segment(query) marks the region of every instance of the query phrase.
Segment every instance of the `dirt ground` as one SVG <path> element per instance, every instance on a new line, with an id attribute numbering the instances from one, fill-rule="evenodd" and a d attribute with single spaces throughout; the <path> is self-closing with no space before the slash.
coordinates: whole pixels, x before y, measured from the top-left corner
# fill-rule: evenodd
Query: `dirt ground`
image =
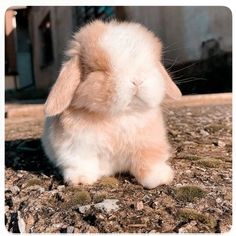
<path id="1" fill-rule="evenodd" d="M 131 175 L 119 175 L 114 177 L 104 178 L 92 186 L 85 186 L 71 187 L 64 184 L 56 169 L 51 166 L 44 154 L 40 142 L 43 121 L 42 117 L 34 118 L 15 118 L 5 119 L 6 125 L 5 136 L 6 140 L 5 149 L 5 163 L 6 167 L 5 178 L 5 222 L 7 230 L 11 232 L 61 232 L 65 233 L 88 232 L 211 232 L 225 232 L 230 230 L 232 222 L 232 108 L 230 104 L 226 105 L 198 106 L 192 107 L 164 108 L 167 125 L 169 139 L 173 147 L 173 152 L 171 163 L 175 171 L 175 177 L 173 183 L 169 186 L 164 185 L 151 190 L 141 187 Z"/>

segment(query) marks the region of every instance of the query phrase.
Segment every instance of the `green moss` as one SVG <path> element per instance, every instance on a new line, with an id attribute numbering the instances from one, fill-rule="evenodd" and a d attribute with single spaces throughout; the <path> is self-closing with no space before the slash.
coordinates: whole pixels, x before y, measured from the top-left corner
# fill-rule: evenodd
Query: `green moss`
<path id="1" fill-rule="evenodd" d="M 177 188 L 175 191 L 175 196 L 177 200 L 185 202 L 192 202 L 196 199 L 201 198 L 205 195 L 205 191 L 201 188 L 196 186 L 184 186 Z"/>
<path id="2" fill-rule="evenodd" d="M 180 209 L 177 213 L 177 218 L 182 221 L 187 222 L 192 221 L 190 220 L 195 220 L 207 225 L 209 227 L 212 229 L 213 228 L 216 226 L 216 220 L 212 217 L 208 215 L 199 213 L 196 210 L 184 208 L 185 209 Z"/>
<path id="3" fill-rule="evenodd" d="M 210 132 L 208 131 L 215 133 L 213 132 L 218 132 L 222 130 L 225 131 L 227 131 L 229 129 L 226 125 L 222 124 L 214 124 L 216 125 L 211 125 L 207 127 L 206 128 L 207 131 Z"/>
<path id="4" fill-rule="evenodd" d="M 64 192 L 69 193 L 75 193 L 83 190 L 82 189 L 80 186 L 67 186 L 64 190 Z"/>
<path id="5" fill-rule="evenodd" d="M 89 204 L 91 201 L 91 197 L 88 191 L 87 191 L 81 190 L 83 191 L 76 191 L 68 197 L 69 199 L 69 200 L 64 202 L 62 205 L 63 208 L 68 208 L 78 205 L 82 205 Z"/>
<path id="6" fill-rule="evenodd" d="M 25 185 L 25 187 L 28 187 L 36 185 L 42 185 L 43 183 L 43 181 L 37 178 L 33 178 L 33 179 L 28 180 Z"/>
<path id="7" fill-rule="evenodd" d="M 48 203 L 52 206 L 55 207 L 58 203 L 58 201 L 54 195 L 52 196 L 48 199 Z"/>
<path id="8" fill-rule="evenodd" d="M 219 167 L 222 163 L 222 161 L 218 159 L 204 159 L 196 161 L 196 164 L 202 167 L 211 168 L 215 168 Z"/>
<path id="9" fill-rule="evenodd" d="M 93 199 L 94 203 L 98 203 L 104 201 L 102 200 L 106 199 L 106 194 L 104 193 L 96 193 L 93 197 Z"/>
<path id="10" fill-rule="evenodd" d="M 100 180 L 99 184 L 103 186 L 113 187 L 117 187 L 119 184 L 119 182 L 116 178 L 112 177 L 104 177 Z"/>

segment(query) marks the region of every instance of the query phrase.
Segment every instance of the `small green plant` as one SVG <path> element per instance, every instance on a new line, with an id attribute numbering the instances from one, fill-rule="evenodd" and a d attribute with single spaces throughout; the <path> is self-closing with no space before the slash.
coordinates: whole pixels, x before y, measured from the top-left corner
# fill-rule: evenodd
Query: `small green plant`
<path id="1" fill-rule="evenodd" d="M 62 207 L 67 208 L 72 207 L 78 205 L 82 205 L 89 204 L 91 201 L 91 197 L 88 191 L 80 190 L 72 192 L 68 197 L 68 200 L 64 202 L 63 201 Z"/>
<path id="2" fill-rule="evenodd" d="M 104 201 L 102 200 L 106 199 L 106 194 L 104 193 L 96 193 L 93 197 L 93 199 L 94 203 L 98 203 Z"/>
<path id="3" fill-rule="evenodd" d="M 112 177 L 104 177 L 100 180 L 99 184 L 103 186 L 113 187 L 117 187 L 119 184 L 119 182 L 116 178 Z"/>
<path id="4" fill-rule="evenodd" d="M 67 186 L 63 191 L 67 193 L 73 193 L 77 192 L 82 191 L 82 188 L 79 186 Z"/>
<path id="5" fill-rule="evenodd" d="M 43 181 L 37 178 L 33 178 L 33 179 L 28 180 L 25 185 L 25 187 L 28 187 L 36 185 L 42 185 L 43 183 Z"/>
<path id="6" fill-rule="evenodd" d="M 196 199 L 201 198 L 205 195 L 205 191 L 201 188 L 196 186 L 193 186 L 189 185 L 191 186 L 186 186 L 178 187 L 175 191 L 175 196 L 177 200 L 185 202 L 192 202 Z"/>
<path id="7" fill-rule="evenodd" d="M 206 225 L 212 229 L 213 228 L 216 226 L 216 220 L 212 217 L 208 215 L 199 213 L 196 210 L 184 208 L 185 209 L 180 209 L 177 213 L 177 218 L 182 221 L 187 223 L 188 222 L 192 220 L 195 220 L 200 222 Z"/>
<path id="8" fill-rule="evenodd" d="M 196 164 L 200 165 L 201 167 L 210 168 L 215 168 L 219 167 L 222 163 L 222 161 L 218 159 L 204 159 L 196 161 Z"/>
<path id="9" fill-rule="evenodd" d="M 214 124 L 216 125 L 211 125 L 207 127 L 206 128 L 207 131 L 212 132 L 214 133 L 219 131 L 222 130 L 227 131 L 228 129 L 228 127 L 226 125 L 222 124 Z"/>

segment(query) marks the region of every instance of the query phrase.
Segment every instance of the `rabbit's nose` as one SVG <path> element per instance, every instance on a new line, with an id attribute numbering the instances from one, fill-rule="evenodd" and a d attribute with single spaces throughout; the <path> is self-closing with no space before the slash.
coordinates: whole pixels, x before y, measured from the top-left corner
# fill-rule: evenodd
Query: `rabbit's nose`
<path id="1" fill-rule="evenodd" d="M 132 81 L 133 85 L 138 86 L 140 86 L 143 82 L 139 80 L 135 81 Z"/>

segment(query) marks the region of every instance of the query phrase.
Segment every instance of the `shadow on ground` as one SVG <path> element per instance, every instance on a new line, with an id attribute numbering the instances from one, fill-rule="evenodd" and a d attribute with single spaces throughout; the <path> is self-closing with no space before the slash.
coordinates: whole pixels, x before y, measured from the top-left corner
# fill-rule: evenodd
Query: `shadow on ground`
<path id="1" fill-rule="evenodd" d="M 41 140 L 39 139 L 20 139 L 18 140 L 10 141 L 6 141 L 5 144 L 5 164 L 6 168 L 11 168 L 14 170 L 23 170 L 31 172 L 37 174 L 43 174 L 47 176 L 52 176 L 56 178 L 57 180 L 61 180 L 62 178 L 59 173 L 58 169 L 53 166 L 45 155 L 41 144 Z"/>

